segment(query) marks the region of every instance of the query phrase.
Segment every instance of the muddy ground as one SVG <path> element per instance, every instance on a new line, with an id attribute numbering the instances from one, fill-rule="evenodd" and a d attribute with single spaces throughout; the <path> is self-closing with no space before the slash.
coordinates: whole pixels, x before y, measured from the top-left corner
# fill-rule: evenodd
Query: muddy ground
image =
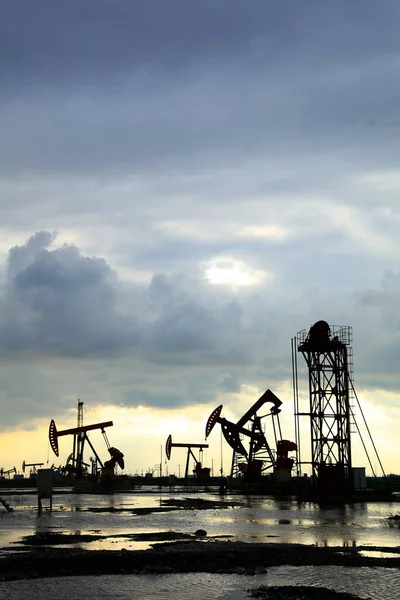
<path id="1" fill-rule="evenodd" d="M 180 539 L 176 541 L 156 543 L 148 550 L 86 550 L 74 548 L 58 548 L 57 543 L 68 543 L 66 534 L 47 534 L 48 538 L 42 536 L 28 536 L 10 553 L 8 548 L 0 552 L 0 581 L 30 578 L 78 575 L 161 573 L 182 573 L 197 572 L 220 573 L 233 573 L 251 576 L 257 573 L 266 573 L 269 567 L 284 565 L 302 566 L 307 565 L 335 565 L 361 567 L 365 566 L 400 567 L 400 548 L 374 548 L 380 551 L 393 554 L 393 558 L 377 558 L 359 555 L 359 550 L 363 547 L 324 547 L 271 543 L 249 543 L 219 540 L 205 536 L 182 540 L 183 534 L 172 532 L 160 532 L 160 534 L 151 534 L 154 539 Z M 75 544 L 77 536 L 69 542 Z M 370 552 L 373 548 L 366 547 Z M 127 540 L 133 537 L 125 536 Z"/>
<path id="2" fill-rule="evenodd" d="M 322 597 L 325 600 L 355 600 L 360 597 L 342 592 L 336 592 L 327 588 L 322 587 L 300 586 L 275 586 L 263 587 L 248 590 L 249 595 L 248 597 L 260 600 L 321 600 Z"/>

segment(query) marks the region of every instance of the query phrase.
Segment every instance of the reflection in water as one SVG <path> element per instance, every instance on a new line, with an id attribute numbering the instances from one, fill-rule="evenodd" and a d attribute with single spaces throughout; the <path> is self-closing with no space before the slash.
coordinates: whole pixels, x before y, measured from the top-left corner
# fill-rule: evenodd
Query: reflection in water
<path id="1" fill-rule="evenodd" d="M 357 545 L 356 540 L 352 540 L 351 542 L 346 540 L 343 540 L 341 544 L 337 544 L 338 546 L 347 547 L 356 547 Z M 328 547 L 333 545 L 329 543 L 328 539 L 325 539 L 321 541 L 323 542 L 318 542 L 314 545 L 317 547 Z"/>
<path id="2" fill-rule="evenodd" d="M 362 556 L 376 558 L 398 558 L 398 554 L 394 552 L 389 552 L 370 550 L 360 550 L 359 553 Z"/>
<path id="3" fill-rule="evenodd" d="M 112 548 L 120 549 L 127 541 L 115 536 L 132 533 L 170 531 L 193 533 L 197 529 L 205 529 L 209 536 L 231 536 L 235 540 L 248 541 L 313 544 L 323 546 L 399 546 L 399 529 L 392 527 L 388 517 L 397 511 L 399 506 L 392 503 L 355 504 L 342 507 L 334 506 L 321 508 L 317 505 L 288 500 L 283 501 L 259 496 L 231 497 L 242 506 L 224 509 L 190 510 L 178 510 L 137 515 L 132 512 L 138 508 L 159 507 L 161 498 L 198 498 L 199 494 L 181 493 L 177 490 L 175 494 L 124 493 L 112 495 L 70 494 L 58 494 L 53 497 L 53 513 L 44 513 L 38 518 L 35 495 L 19 495 L 19 504 L 13 513 L 0 516 L 0 547 L 16 541 L 24 535 L 45 531 L 92 533 L 96 531 L 113 538 Z M 221 500 L 217 494 L 208 494 L 206 499 Z M 91 549 L 95 541 L 80 545 Z M 106 544 L 100 541 L 95 544 L 104 548 Z"/>

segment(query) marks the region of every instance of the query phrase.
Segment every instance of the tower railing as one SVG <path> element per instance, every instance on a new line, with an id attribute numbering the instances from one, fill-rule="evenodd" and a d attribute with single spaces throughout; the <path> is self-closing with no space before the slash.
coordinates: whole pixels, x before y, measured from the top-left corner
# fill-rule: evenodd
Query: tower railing
<path id="1" fill-rule="evenodd" d="M 334 325 L 330 327 L 330 339 L 332 340 L 336 339 L 340 342 L 348 346 L 353 342 L 353 331 L 351 326 L 344 325 Z M 308 337 L 310 328 L 308 329 L 302 329 L 297 333 L 296 337 L 298 348 L 308 341 Z"/>

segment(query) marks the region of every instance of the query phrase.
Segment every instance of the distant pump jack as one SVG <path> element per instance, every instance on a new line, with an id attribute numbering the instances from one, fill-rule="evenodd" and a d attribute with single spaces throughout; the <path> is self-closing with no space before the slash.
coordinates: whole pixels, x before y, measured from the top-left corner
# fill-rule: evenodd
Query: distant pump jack
<path id="1" fill-rule="evenodd" d="M 199 443 L 173 443 L 171 434 L 167 439 L 165 449 L 166 455 L 168 460 L 170 460 L 172 448 L 187 448 L 187 457 L 184 477 L 187 479 L 189 474 L 189 466 L 190 458 L 194 459 L 195 465 L 194 473 L 200 482 L 206 480 L 210 477 L 210 469 L 202 466 L 202 461 L 197 459 L 192 450 L 194 448 L 199 450 L 201 456 L 204 449 L 209 447 L 209 444 Z"/>

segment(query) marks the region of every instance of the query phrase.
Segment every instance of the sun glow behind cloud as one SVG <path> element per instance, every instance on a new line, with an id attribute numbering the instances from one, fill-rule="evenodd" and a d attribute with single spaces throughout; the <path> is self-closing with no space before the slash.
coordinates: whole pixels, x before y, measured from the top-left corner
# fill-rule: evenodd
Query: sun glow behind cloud
<path id="1" fill-rule="evenodd" d="M 248 266 L 242 261 L 227 257 L 220 257 L 209 262 L 205 270 L 205 278 L 212 284 L 236 287 L 244 287 L 257 285 L 265 280 L 267 276 L 267 272 L 257 269 L 253 269 Z"/>

